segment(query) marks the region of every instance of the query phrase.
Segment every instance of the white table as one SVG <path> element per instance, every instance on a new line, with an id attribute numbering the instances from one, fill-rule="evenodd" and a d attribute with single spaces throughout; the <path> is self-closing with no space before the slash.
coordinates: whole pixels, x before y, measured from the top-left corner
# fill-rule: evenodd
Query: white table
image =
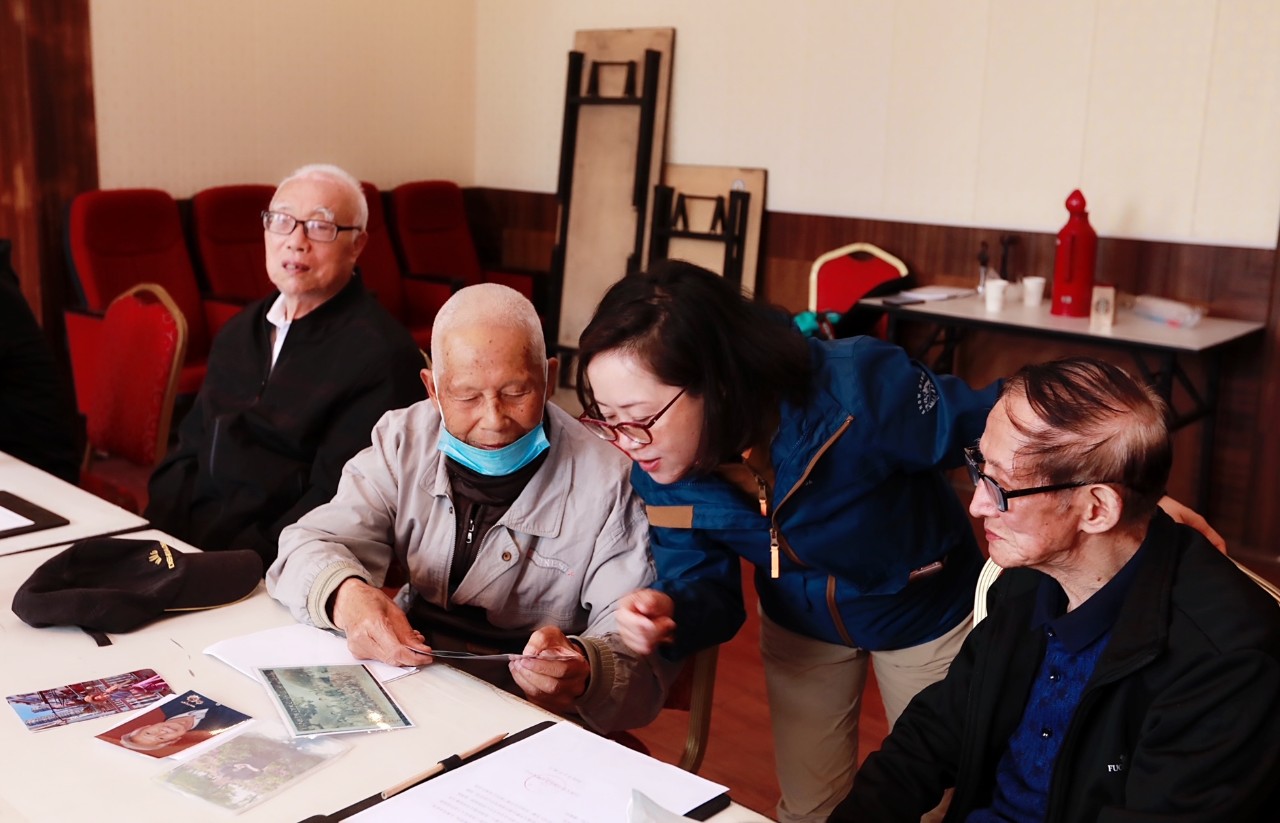
<path id="1" fill-rule="evenodd" d="M 77 628 L 34 629 L 21 622 L 9 608 L 14 592 L 34 569 L 60 549 L 45 549 L 0 558 L 0 637 L 6 664 L 0 668 L 0 695 L 23 693 L 150 667 L 166 678 L 177 694 L 190 688 L 261 720 L 276 721 L 276 710 L 261 685 L 201 651 L 215 641 L 293 622 L 291 616 L 260 587 L 252 597 L 227 607 L 166 618 L 128 634 L 112 635 L 113 645 L 99 648 L 89 636 Z M 234 819 L 280 823 L 336 811 L 418 773 L 438 761 L 503 732 L 513 733 L 555 716 L 444 664 L 436 664 L 386 686 L 417 725 L 413 729 L 343 737 L 354 746 L 336 761 Z M 7 704 L 0 707 L 0 750 L 5 753 L 0 790 L 0 821 L 126 820 L 130 823 L 231 820 L 232 816 L 213 806 L 150 782 L 152 777 L 172 767 L 173 761 L 155 761 L 96 740 L 94 736 L 122 722 L 117 715 L 31 733 Z M 734 806 L 711 818 L 718 823 L 768 820 L 745 808 Z M 157 537 L 184 551 L 192 548 L 155 531 L 143 531 L 128 537 Z"/>
<path id="2" fill-rule="evenodd" d="M 896 339 L 896 324 L 906 319 L 932 323 L 937 328 L 922 351 L 912 353 L 923 360 L 931 348 L 941 349 L 931 364 L 937 370 L 952 371 L 954 350 L 964 329 L 978 329 L 1091 344 L 1123 350 L 1131 355 L 1140 373 L 1166 401 L 1173 416 L 1170 427 L 1175 430 L 1204 418 L 1197 494 L 1199 511 L 1207 514 L 1210 480 L 1208 465 L 1213 449 L 1214 427 L 1223 350 L 1232 343 L 1262 332 L 1264 323 L 1205 316 L 1192 328 L 1176 328 L 1146 319 L 1123 309 L 1117 312 L 1112 329 L 1106 333 L 1090 331 L 1090 318 L 1052 315 L 1048 298 L 1032 308 L 1022 304 L 1019 291 L 1010 290 L 1003 310 L 989 313 L 981 296 L 895 305 L 885 303 L 883 297 L 865 298 L 858 304 L 884 310 L 889 316 L 889 339 Z M 1197 386 L 1181 363 L 1181 356 L 1198 355 L 1208 359 L 1203 386 Z M 1182 387 L 1189 405 L 1179 410 L 1174 383 Z"/>
<path id="3" fill-rule="evenodd" d="M 9 492 L 70 521 L 67 525 L 0 538 L 0 556 L 42 547 L 61 545 L 82 539 L 131 531 L 148 526 L 147 520 L 5 453 L 0 451 L 0 490 Z"/>

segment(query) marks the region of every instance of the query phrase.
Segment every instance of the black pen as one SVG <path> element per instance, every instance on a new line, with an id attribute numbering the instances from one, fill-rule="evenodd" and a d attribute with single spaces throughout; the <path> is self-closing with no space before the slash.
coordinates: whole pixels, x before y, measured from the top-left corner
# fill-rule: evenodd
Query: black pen
<path id="1" fill-rule="evenodd" d="M 452 756 L 441 761 L 425 771 L 381 792 L 381 797 L 385 800 L 434 776 L 473 757 L 497 744 L 507 737 L 508 733 L 504 732 L 484 742 L 473 748 Z"/>

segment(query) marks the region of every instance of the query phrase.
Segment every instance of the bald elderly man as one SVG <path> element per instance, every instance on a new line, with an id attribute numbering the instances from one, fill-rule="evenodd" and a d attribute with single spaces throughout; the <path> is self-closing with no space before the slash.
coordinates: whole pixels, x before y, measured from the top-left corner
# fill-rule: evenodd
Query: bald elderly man
<path id="1" fill-rule="evenodd" d="M 517 292 L 495 283 L 462 288 L 443 307 L 432 324 L 432 368 L 421 372 L 430 399 L 385 415 L 373 431 L 372 444 L 346 464 L 336 496 L 282 532 L 278 559 L 267 573 L 268 591 L 304 623 L 343 631 L 355 656 L 400 665 L 429 664 L 431 650 L 518 653 L 524 657 L 500 662 L 449 661 L 559 714 L 575 714 L 601 732 L 645 726 L 659 711 L 672 670 L 668 663 L 629 651 L 617 636 L 616 609 L 620 597 L 654 580 L 644 509 L 628 483 L 629 461 L 549 401 L 554 389 L 557 361 L 546 357 L 543 333 L 532 304 Z M 407 571 L 408 582 L 394 600 L 380 589 L 393 565 Z"/>
<path id="2" fill-rule="evenodd" d="M 406 406 L 424 397 L 418 378 L 423 358 L 409 334 L 363 286 L 355 271 L 356 260 L 366 242 L 367 204 L 357 179 L 336 166 L 312 165 L 298 169 L 279 185 L 263 218 L 266 271 L 278 291 L 244 308 L 215 338 L 204 384 L 180 427 L 178 442 L 151 476 L 146 516 L 157 527 L 204 550 L 254 549 L 264 558 L 264 567 L 274 560 L 280 530 L 333 496 L 344 463 L 367 444 L 371 428 L 385 411 Z"/>

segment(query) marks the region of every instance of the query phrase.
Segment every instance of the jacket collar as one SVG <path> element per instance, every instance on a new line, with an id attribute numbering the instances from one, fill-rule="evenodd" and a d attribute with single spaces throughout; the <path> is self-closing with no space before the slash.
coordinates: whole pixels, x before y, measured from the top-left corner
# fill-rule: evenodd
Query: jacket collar
<path id="1" fill-rule="evenodd" d="M 1180 527 L 1161 509 L 1156 510 L 1139 553 L 1143 558 L 1136 571 L 1128 596 L 1120 609 L 1116 624 L 1124 630 L 1114 632 L 1098 663 L 1092 681 L 1099 682 L 1122 676 L 1151 660 L 1167 647 L 1173 586 L 1179 562 L 1192 533 L 1187 529 Z"/>
<path id="2" fill-rule="evenodd" d="M 323 328 L 329 318 L 343 315 L 348 307 L 360 300 L 365 291 L 362 279 L 356 270 L 342 289 L 330 298 L 302 317 L 292 322 L 290 328 L 290 334 L 296 333 L 300 330 L 308 331 L 313 328 Z M 269 329 L 271 324 L 266 318 L 266 314 L 280 297 L 280 291 L 275 291 L 263 300 L 260 306 L 260 328 Z"/>

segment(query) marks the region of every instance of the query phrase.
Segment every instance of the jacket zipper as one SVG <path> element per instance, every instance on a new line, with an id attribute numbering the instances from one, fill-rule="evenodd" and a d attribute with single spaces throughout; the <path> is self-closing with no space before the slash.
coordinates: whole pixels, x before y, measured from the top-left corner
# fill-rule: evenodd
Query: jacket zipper
<path id="1" fill-rule="evenodd" d="M 1129 661 L 1112 671 L 1106 673 L 1095 682 L 1086 684 L 1086 688 L 1067 728 L 1066 735 L 1057 757 L 1056 763 L 1063 763 L 1069 762 L 1069 753 L 1074 751 L 1078 742 L 1078 734 L 1073 734 L 1084 715 L 1090 711 L 1099 698 L 1099 690 L 1150 664 L 1157 655 L 1149 651 L 1143 653 L 1141 657 Z M 1065 804 L 1063 794 L 1067 790 L 1064 781 L 1060 781 L 1056 764 L 1050 779 L 1048 795 L 1048 807 L 1050 811 L 1046 818 L 1046 823 L 1060 819 L 1060 813 Z"/>
<path id="2" fill-rule="evenodd" d="M 770 521 L 770 537 L 771 577 L 776 579 L 780 576 L 779 561 L 779 550 L 785 551 L 790 560 L 799 566 L 806 567 L 787 543 L 783 544 L 780 538 L 780 527 L 778 521 L 778 512 L 794 493 L 803 486 L 817 462 L 850 425 L 854 418 L 849 415 L 836 432 L 824 443 L 810 460 L 802 474 L 791 488 L 774 507 Z M 766 514 L 765 508 L 767 504 L 763 482 L 757 478 L 760 487 L 762 514 Z"/>

